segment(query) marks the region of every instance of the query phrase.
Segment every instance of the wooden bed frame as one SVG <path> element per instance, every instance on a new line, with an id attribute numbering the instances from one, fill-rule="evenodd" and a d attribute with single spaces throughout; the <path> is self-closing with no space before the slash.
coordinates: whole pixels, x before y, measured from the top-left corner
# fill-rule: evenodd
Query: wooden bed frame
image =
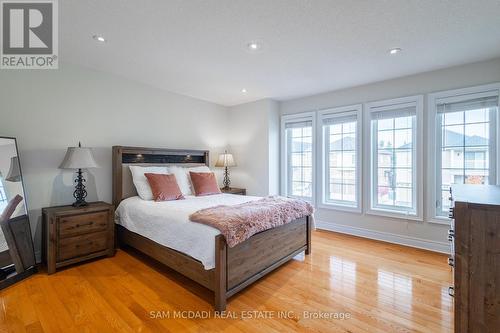
<path id="1" fill-rule="evenodd" d="M 311 250 L 311 218 L 307 216 L 285 225 L 258 233 L 242 243 L 232 248 L 228 247 L 223 235 L 217 235 L 215 241 L 215 269 L 205 270 L 201 262 L 187 255 L 170 248 L 161 245 L 136 233 L 132 232 L 117 224 L 117 238 L 120 245 L 126 245 L 134 248 L 173 269 L 214 292 L 215 311 L 224 311 L 226 307 L 226 302 L 228 298 L 288 261 L 304 250 L 307 256 Z M 113 146 L 113 204 L 117 207 L 122 200 L 135 194 L 131 193 L 130 184 L 124 185 L 130 181 L 125 173 L 130 173 L 127 166 L 131 164 L 144 165 L 209 165 L 209 152 L 198 150 L 177 150 L 158 148 L 146 148 Z"/>

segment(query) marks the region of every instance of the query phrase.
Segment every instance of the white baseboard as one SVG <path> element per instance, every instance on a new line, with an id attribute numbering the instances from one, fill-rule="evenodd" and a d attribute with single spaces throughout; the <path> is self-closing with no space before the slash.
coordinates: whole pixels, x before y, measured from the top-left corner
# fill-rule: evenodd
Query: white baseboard
<path id="1" fill-rule="evenodd" d="M 316 228 L 357 236 L 402 245 L 436 252 L 450 254 L 450 246 L 449 242 L 440 242 L 422 239 L 414 237 L 383 232 L 343 225 L 325 221 L 315 220 Z"/>

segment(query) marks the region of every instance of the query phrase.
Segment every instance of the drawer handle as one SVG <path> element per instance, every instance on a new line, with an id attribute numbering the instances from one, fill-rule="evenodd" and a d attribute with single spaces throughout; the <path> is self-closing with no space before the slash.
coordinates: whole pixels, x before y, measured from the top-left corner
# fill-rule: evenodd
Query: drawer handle
<path id="1" fill-rule="evenodd" d="M 91 221 L 89 221 L 91 222 L 80 224 L 76 224 L 77 229 L 79 227 L 94 225 L 92 224 L 95 222 Z"/>
<path id="2" fill-rule="evenodd" d="M 453 229 L 449 229 L 448 232 L 448 236 L 455 236 L 454 231 Z"/>
<path id="3" fill-rule="evenodd" d="M 448 258 L 448 265 L 452 267 L 454 267 L 454 258 Z"/>
<path id="4" fill-rule="evenodd" d="M 454 287 L 450 286 L 448 289 L 448 292 L 449 296 L 453 297 L 455 296 L 454 291 Z"/>

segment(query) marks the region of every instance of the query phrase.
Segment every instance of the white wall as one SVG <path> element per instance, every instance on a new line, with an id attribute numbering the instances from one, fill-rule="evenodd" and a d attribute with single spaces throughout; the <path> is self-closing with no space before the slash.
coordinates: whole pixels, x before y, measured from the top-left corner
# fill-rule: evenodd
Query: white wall
<path id="1" fill-rule="evenodd" d="M 231 179 L 233 187 L 245 187 L 249 195 L 265 196 L 279 193 L 279 111 L 277 102 L 269 99 L 262 100 L 231 107 L 228 112 L 229 140 L 230 151 L 234 154 L 238 166 L 231 169 Z"/>
<path id="2" fill-rule="evenodd" d="M 62 63 L 59 70 L 15 71 L 0 71 L 0 135 L 17 137 L 36 250 L 40 250 L 40 216 L 42 207 L 73 203 L 73 175 L 71 171 L 57 169 L 68 146 L 75 146 L 80 140 L 84 146 L 93 147 L 99 168 L 90 170 L 87 179 L 88 201 L 101 200 L 111 202 L 112 193 L 111 182 L 111 146 L 116 145 L 145 146 L 175 148 L 210 149 L 212 165 L 217 157 L 227 146 L 227 108 L 211 103 L 175 94 L 104 73 Z"/>
<path id="3" fill-rule="evenodd" d="M 500 58 L 491 61 L 455 67 L 351 88 L 291 100 L 280 103 L 280 114 L 287 114 L 355 104 L 373 101 L 427 93 L 496 82 L 500 82 Z M 446 238 L 447 226 L 424 222 L 420 223 L 398 219 L 394 219 L 369 215 L 339 212 L 334 210 L 318 209 L 316 215 L 318 225 L 324 228 L 376 238 L 421 247 L 444 251 L 448 249 Z M 424 157 L 426 150 L 427 143 L 424 137 Z M 425 100 L 424 105 L 424 117 L 427 113 Z M 426 178 L 426 172 L 424 168 L 424 181 Z"/>

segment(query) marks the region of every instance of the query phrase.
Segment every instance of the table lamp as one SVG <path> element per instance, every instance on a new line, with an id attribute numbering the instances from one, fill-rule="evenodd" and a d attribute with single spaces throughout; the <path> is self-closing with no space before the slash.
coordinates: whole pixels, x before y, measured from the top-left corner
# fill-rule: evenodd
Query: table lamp
<path id="1" fill-rule="evenodd" d="M 12 157 L 10 163 L 10 167 L 6 178 L 5 179 L 6 181 L 15 182 L 19 182 L 21 179 L 21 175 L 19 162 L 19 158 L 17 156 L 13 156 L 15 157 Z"/>
<path id="2" fill-rule="evenodd" d="M 226 151 L 222 154 L 220 154 L 215 166 L 218 167 L 224 167 L 225 169 L 224 174 L 223 185 L 224 185 L 223 189 L 227 190 L 230 189 L 230 183 L 229 172 L 228 168 L 236 166 L 236 164 L 234 160 L 233 155 Z"/>
<path id="3" fill-rule="evenodd" d="M 82 173 L 82 169 L 94 168 L 98 167 L 98 166 L 94 159 L 91 148 L 81 147 L 81 143 L 79 143 L 78 147 L 68 147 L 66 154 L 63 161 L 59 167 L 61 169 L 77 169 L 77 177 L 75 180 L 76 185 L 73 195 L 76 200 L 71 206 L 78 207 L 87 206 L 88 204 L 85 200 L 87 193 L 83 184 L 86 181 L 83 177 Z"/>

